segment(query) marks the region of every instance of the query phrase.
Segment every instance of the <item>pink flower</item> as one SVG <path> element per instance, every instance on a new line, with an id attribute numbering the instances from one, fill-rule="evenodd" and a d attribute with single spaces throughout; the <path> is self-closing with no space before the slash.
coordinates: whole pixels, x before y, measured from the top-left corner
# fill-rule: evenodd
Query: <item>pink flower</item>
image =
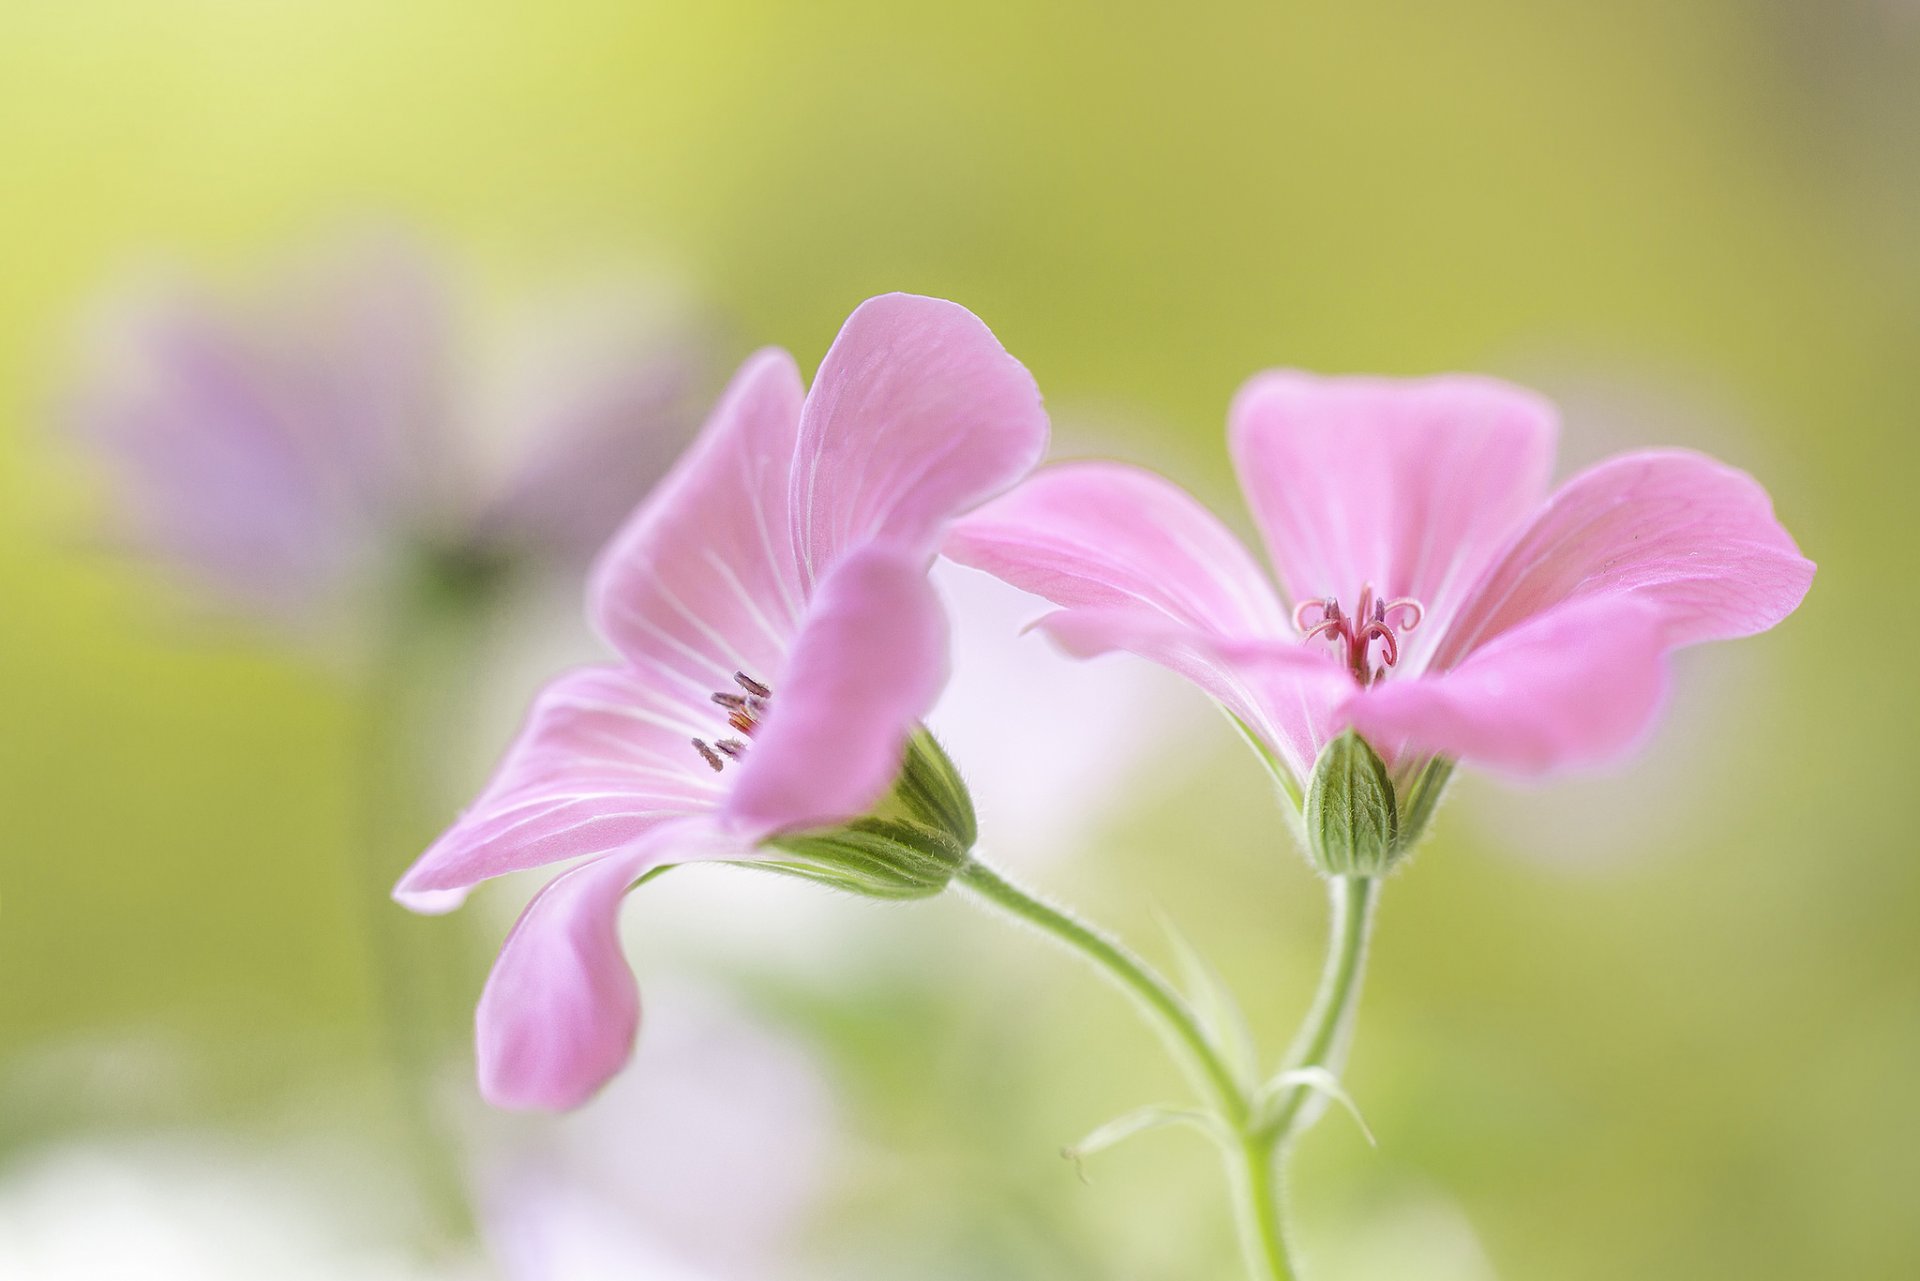
<path id="1" fill-rule="evenodd" d="M 404 241 L 381 239 L 336 247 L 240 303 L 174 285 L 118 299 L 99 324 L 66 411 L 74 433 L 106 462 L 113 485 L 112 538 L 245 608 L 306 622 L 381 588 L 383 578 L 434 556 L 458 570 L 524 557 L 585 561 L 663 470 L 692 422 L 683 402 L 703 363 L 687 344 L 654 341 L 624 316 L 594 323 L 622 343 L 622 361 L 581 369 L 590 334 L 569 334 L 570 350 L 539 354 L 554 368 L 528 372 L 539 391 L 520 398 L 502 465 L 494 466 L 481 440 L 495 389 L 466 374 L 455 294 L 424 252 Z M 486 352 L 485 368 L 526 364 L 527 343 Z"/>
<path id="2" fill-rule="evenodd" d="M 1404 782 L 1430 759 L 1463 760 L 1526 776 L 1608 761 L 1629 752 L 1652 727 L 1667 687 L 1667 653 L 1680 646 L 1762 632 L 1792 612 L 1808 589 L 1814 568 L 1774 518 L 1767 493 L 1749 476 L 1696 453 L 1667 450 L 1627 453 L 1586 470 L 1547 495 L 1557 416 L 1541 397 L 1489 378 L 1456 376 L 1395 380 L 1269 372 L 1250 380 L 1231 407 L 1230 441 L 1240 479 L 1278 576 L 1279 592 L 1238 539 L 1189 495 L 1158 475 L 1116 463 L 1055 465 L 958 525 L 945 552 L 1064 607 L 1041 625 L 1073 654 L 1127 650 L 1172 668 L 1204 688 L 1255 736 L 1296 796 L 1328 741 L 1354 727 Z"/>
<path id="3" fill-rule="evenodd" d="M 891 294 L 864 302 L 842 328 L 809 392 L 786 352 L 765 350 L 745 363 L 694 445 L 603 554 L 589 588 L 591 617 L 623 661 L 564 674 L 538 698 L 526 727 L 477 803 L 406 873 L 395 896 L 419 910 L 442 909 L 483 879 L 572 858 L 586 860 L 552 880 L 527 909 L 505 944 L 478 1009 L 478 1050 L 483 1093 L 502 1106 L 577 1106 L 628 1059 L 637 1022 L 637 996 L 615 932 L 619 900 L 646 870 L 696 860 L 785 859 L 766 842 L 848 823 L 873 810 L 901 775 L 904 748 L 946 676 L 946 619 L 925 575 L 950 520 L 1025 475 L 1045 450 L 1047 424 L 1033 380 L 966 309 L 935 299 Z"/>

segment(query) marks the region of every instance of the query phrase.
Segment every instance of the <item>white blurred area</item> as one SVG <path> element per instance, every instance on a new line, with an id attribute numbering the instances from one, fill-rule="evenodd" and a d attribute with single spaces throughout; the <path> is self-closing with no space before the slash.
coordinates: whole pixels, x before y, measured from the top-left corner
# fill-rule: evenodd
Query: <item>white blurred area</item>
<path id="1" fill-rule="evenodd" d="M 422 1245 L 419 1191 L 408 1183 L 408 1164 L 371 1135 L 351 1133 L 337 1109 L 292 1107 L 330 1118 L 307 1133 L 264 1135 L 155 1129 L 65 1140 L 22 1154 L 0 1172 L 0 1279 L 7 1281 L 800 1281 L 791 1267 L 805 1226 L 833 1186 L 840 1141 L 832 1091 L 808 1047 L 709 991 L 682 983 L 650 984 L 646 1027 L 634 1065 L 587 1108 L 564 1117 L 511 1115 L 482 1108 L 462 1078 L 464 1155 L 445 1154 L 469 1184 L 479 1243 L 458 1248 Z"/>
<path id="2" fill-rule="evenodd" d="M 23 1157 L 0 1174 L 0 1276 L 10 1281 L 264 1281 L 466 1281 L 487 1276 L 476 1262 L 428 1265 L 413 1254 L 383 1206 L 396 1190 L 383 1164 L 366 1155 L 287 1145 L 255 1145 L 211 1134 L 188 1133 L 134 1138 L 79 1140 Z"/>
<path id="3" fill-rule="evenodd" d="M 1193 692 L 1142 660 L 1121 659 L 1088 663 L 1062 655 L 1041 635 L 1024 630 L 1054 607 L 986 574 L 942 560 L 932 575 L 953 620 L 952 677 L 929 722 L 968 782 L 977 807 L 983 854 L 1016 867 L 1034 867 L 1075 857 L 1097 839 L 1113 808 L 1178 743 L 1191 741 L 1194 732 L 1219 732 L 1217 718 Z"/>

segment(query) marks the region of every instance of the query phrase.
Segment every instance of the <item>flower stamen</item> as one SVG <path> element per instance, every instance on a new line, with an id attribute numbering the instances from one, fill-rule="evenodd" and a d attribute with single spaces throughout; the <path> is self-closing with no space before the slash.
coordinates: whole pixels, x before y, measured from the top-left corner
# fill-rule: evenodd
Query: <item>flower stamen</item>
<path id="1" fill-rule="evenodd" d="M 743 737 L 717 739 L 710 744 L 705 740 L 696 737 L 691 743 L 705 762 L 716 772 L 723 770 L 728 760 L 742 760 L 748 744 L 743 740 L 753 736 L 767 710 L 772 691 L 770 687 L 743 672 L 736 672 L 733 679 L 743 692 L 721 691 L 710 694 L 710 701 L 727 712 L 726 720 L 728 727 Z"/>
<path id="2" fill-rule="evenodd" d="M 1348 616 L 1334 597 L 1315 598 L 1301 602 L 1293 611 L 1293 621 L 1305 644 L 1329 638 L 1339 646 L 1356 683 L 1366 688 L 1377 681 L 1401 659 L 1400 633 L 1413 631 L 1424 620 L 1424 607 L 1410 596 L 1387 601 L 1376 599 L 1371 583 L 1362 587 L 1356 612 Z M 1382 664 L 1376 667 L 1370 654 L 1375 641 L 1380 643 Z"/>

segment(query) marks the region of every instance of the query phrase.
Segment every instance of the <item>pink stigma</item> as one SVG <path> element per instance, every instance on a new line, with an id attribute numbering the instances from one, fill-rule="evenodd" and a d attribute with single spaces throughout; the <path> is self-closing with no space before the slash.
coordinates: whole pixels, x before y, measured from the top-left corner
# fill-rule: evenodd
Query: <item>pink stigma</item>
<path id="1" fill-rule="evenodd" d="M 1301 602 L 1294 611 L 1293 622 L 1307 644 L 1326 637 L 1338 645 L 1356 682 L 1365 688 L 1375 682 L 1400 660 L 1400 635 L 1416 629 L 1424 617 L 1424 608 L 1412 597 L 1385 601 L 1376 599 L 1371 583 L 1363 587 L 1355 614 L 1345 615 L 1335 597 L 1316 598 Z M 1371 655 L 1375 641 L 1380 643 L 1382 664 L 1375 668 Z"/>

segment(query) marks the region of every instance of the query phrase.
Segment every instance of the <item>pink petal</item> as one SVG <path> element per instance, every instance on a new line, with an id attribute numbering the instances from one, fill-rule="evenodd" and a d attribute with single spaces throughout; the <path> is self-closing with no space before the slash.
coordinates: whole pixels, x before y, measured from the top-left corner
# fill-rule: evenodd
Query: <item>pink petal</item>
<path id="1" fill-rule="evenodd" d="M 821 365 L 804 411 L 793 474 L 792 505 L 795 539 L 810 581 L 824 576 L 840 556 L 868 541 L 888 541 L 901 548 L 932 552 L 946 521 L 1006 488 L 1032 468 L 1045 452 L 1049 428 L 1037 388 L 1025 368 L 1007 353 L 979 318 L 952 302 L 901 293 L 869 299 L 850 316 Z"/>
<path id="2" fill-rule="evenodd" d="M 1663 703 L 1667 686 L 1666 645 L 1659 613 L 1645 604 L 1610 597 L 1566 603 L 1534 618 L 1477 649 L 1455 669 L 1412 679 L 1390 679 L 1354 695 L 1343 710 L 1360 732 L 1390 760 L 1435 753 L 1522 775 L 1533 775 L 1613 761 L 1630 753 L 1648 733 Z"/>
<path id="3" fill-rule="evenodd" d="M 569 1109 L 585 1103 L 630 1058 L 639 1015 L 636 985 L 621 948 L 618 932 L 618 907 L 626 891 L 641 874 L 655 866 L 706 859 L 743 857 L 747 852 L 703 819 L 688 819 L 658 828 L 636 844 L 571 870 L 548 884 L 527 908 L 502 947 L 477 1009 L 476 1036 L 481 1091 L 490 1103 L 507 1108 Z"/>
<path id="4" fill-rule="evenodd" d="M 64 415 L 79 441 L 99 453 L 114 473 L 113 536 L 130 548 L 173 564 L 244 603 L 291 612 L 336 589 L 350 539 L 338 512 L 339 466 L 311 449 L 308 405 L 291 392 L 289 374 L 264 346 L 256 318 L 235 316 L 192 294 L 180 292 L 121 300 L 103 318 L 83 381 L 68 397 Z"/>
<path id="5" fill-rule="evenodd" d="M 1270 371 L 1246 383 L 1231 409 L 1231 443 L 1240 477 L 1286 593 L 1295 602 L 1333 595 L 1350 611 L 1368 583 L 1387 599 L 1410 597 L 1422 603 L 1426 616 L 1419 630 L 1404 638 L 1401 672 L 1417 673 L 1463 598 L 1501 546 L 1542 499 L 1549 477 L 1556 430 L 1553 407 L 1531 392 L 1493 379 L 1459 374 L 1408 380 L 1356 377 L 1322 378 L 1294 371 Z"/>
<path id="6" fill-rule="evenodd" d="M 1267 579 L 1237 537 L 1180 487 L 1149 471 L 1117 463 L 1083 462 L 1050 467 L 956 524 L 943 550 L 950 559 L 985 571 L 1062 606 L 1108 608 L 1136 606 L 1156 616 L 1222 635 L 1277 638 L 1290 635 L 1289 625 Z"/>
<path id="7" fill-rule="evenodd" d="M 946 677 L 947 627 L 941 604 L 927 580 L 927 556 L 883 546 L 871 546 L 850 554 L 820 584 L 780 686 L 774 690 L 767 719 L 752 743 L 725 812 L 751 835 L 828 826 L 862 815 L 885 795 L 899 771 L 907 737 L 933 704 Z"/>
<path id="8" fill-rule="evenodd" d="M 595 567 L 589 590 L 591 614 L 603 635 L 633 662 L 663 669 L 689 703 L 702 703 L 711 692 L 734 689 L 733 673 L 741 670 L 765 682 L 774 679 L 800 613 L 802 598 L 789 534 L 787 487 L 803 393 L 798 373 L 787 353 L 770 349 L 752 356 L 737 374 L 693 446 L 611 543 Z"/>
<path id="9" fill-rule="evenodd" d="M 1354 687 L 1351 676 L 1321 648 L 1309 648 L 1294 640 L 1247 640 L 1217 636 L 1131 607 L 1063 610 L 1043 618 L 1038 625 L 1070 653 L 1083 658 L 1120 649 L 1150 660 L 1188 679 L 1207 692 L 1274 751 L 1295 780 L 1306 780 L 1322 746 L 1340 727 L 1335 711 Z"/>
<path id="10" fill-rule="evenodd" d="M 1567 481 L 1478 586 L 1436 660 L 1440 666 L 1458 662 L 1476 646 L 1562 602 L 1601 597 L 1632 597 L 1658 606 L 1664 643 L 1671 646 L 1752 634 L 1770 628 L 1795 609 L 1810 586 L 1814 568 L 1774 517 L 1769 495 L 1750 475 L 1689 451 L 1643 451 L 1608 460 Z"/>
<path id="11" fill-rule="evenodd" d="M 710 728 L 691 718 L 642 674 L 628 669 L 585 668 L 560 676 L 539 696 L 524 729 L 479 800 L 409 869 L 394 892 L 397 900 L 416 911 L 445 911 L 459 904 L 459 890 L 509 872 L 622 848 L 671 818 L 717 807 L 720 785 L 688 741 Z"/>

